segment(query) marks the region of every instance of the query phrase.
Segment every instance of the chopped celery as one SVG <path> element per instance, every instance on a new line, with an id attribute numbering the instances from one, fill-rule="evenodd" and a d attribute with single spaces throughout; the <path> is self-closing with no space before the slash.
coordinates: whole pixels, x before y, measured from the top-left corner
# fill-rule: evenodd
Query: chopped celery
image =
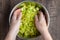
<path id="1" fill-rule="evenodd" d="M 22 24 L 20 25 L 20 29 L 18 34 L 20 37 L 29 38 L 35 37 L 39 35 L 40 34 L 37 30 L 35 25 L 34 18 L 35 16 L 42 7 L 42 6 L 34 2 L 23 2 L 23 4 L 22 2 L 20 6 L 19 4 L 19 7 L 22 11 L 22 17 L 21 21 L 22 19 Z"/>

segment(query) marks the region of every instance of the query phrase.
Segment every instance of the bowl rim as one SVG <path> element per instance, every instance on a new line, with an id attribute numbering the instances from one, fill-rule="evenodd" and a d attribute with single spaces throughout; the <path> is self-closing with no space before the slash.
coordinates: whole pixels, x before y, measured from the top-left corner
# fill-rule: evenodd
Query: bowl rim
<path id="1" fill-rule="evenodd" d="M 26 2 L 34 2 L 41 5 L 42 6 L 45 11 L 47 16 L 47 18 L 48 22 L 47 20 L 48 24 L 47 26 L 49 27 L 50 22 L 50 18 L 49 13 L 45 6 L 43 5 L 42 5 L 43 4 L 35 1 L 23 1 L 21 2 L 20 2 L 14 6 L 11 12 L 10 11 L 9 20 L 9 26 L 10 24 L 11 18 L 14 11 L 15 9 L 16 11 L 16 9 L 21 3 Z M 33 39 L 38 37 L 40 36 L 40 35 L 36 37 L 34 37 Z M 27 38 L 27 39 L 31 39 L 33 38 Z M 20 37 L 17 35 L 20 39 L 21 37 Z M 21 38 L 23 39 L 25 39 L 25 38 Z"/>

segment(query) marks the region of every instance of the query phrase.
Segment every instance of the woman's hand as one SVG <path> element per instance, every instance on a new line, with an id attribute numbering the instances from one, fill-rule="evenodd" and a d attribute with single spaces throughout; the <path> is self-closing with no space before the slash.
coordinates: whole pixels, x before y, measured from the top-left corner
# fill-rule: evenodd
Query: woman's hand
<path id="1" fill-rule="evenodd" d="M 36 14 L 35 19 L 35 23 L 38 30 L 41 34 L 41 35 L 43 38 L 43 40 L 52 40 L 52 38 L 48 30 L 48 28 L 45 18 L 46 17 L 42 14 L 44 13 L 40 11 L 39 14 L 39 18 Z"/>
<path id="2" fill-rule="evenodd" d="M 9 31 L 5 39 L 6 40 L 15 40 L 16 38 L 17 33 L 18 33 L 21 22 L 21 20 L 22 14 L 20 9 L 17 9 L 14 13 L 12 18 Z"/>
<path id="3" fill-rule="evenodd" d="M 35 18 L 35 23 L 37 28 L 40 33 L 41 33 L 45 30 L 48 30 L 48 27 L 46 22 L 45 17 L 43 14 L 43 12 L 39 11 L 39 15 L 36 15 Z"/>
<path id="4" fill-rule="evenodd" d="M 10 30 L 17 32 L 15 33 L 17 34 L 18 33 L 21 22 L 21 20 L 22 14 L 20 9 L 17 9 L 14 13 L 13 17 L 12 18 L 10 26 Z"/>

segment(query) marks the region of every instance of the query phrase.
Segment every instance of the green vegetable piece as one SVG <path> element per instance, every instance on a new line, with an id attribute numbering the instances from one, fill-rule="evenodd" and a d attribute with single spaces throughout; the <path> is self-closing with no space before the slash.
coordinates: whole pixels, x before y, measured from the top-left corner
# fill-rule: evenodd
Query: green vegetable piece
<path id="1" fill-rule="evenodd" d="M 34 20 L 35 16 L 35 14 L 36 16 L 38 12 L 41 8 L 42 10 L 42 6 L 34 2 L 24 2 L 20 4 L 19 7 L 22 11 L 22 15 L 21 24 L 19 30 L 19 34 L 18 32 L 19 37 L 28 38 L 30 38 L 38 36 L 40 34 L 36 28 Z"/>

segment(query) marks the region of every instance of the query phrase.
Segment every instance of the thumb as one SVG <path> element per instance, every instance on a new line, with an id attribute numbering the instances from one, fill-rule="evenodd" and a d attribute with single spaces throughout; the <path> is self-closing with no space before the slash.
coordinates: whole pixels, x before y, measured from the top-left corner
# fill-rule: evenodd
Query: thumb
<path id="1" fill-rule="evenodd" d="M 39 14 L 39 21 L 42 22 L 46 22 L 45 17 L 43 13 L 43 12 L 40 11 Z"/>

